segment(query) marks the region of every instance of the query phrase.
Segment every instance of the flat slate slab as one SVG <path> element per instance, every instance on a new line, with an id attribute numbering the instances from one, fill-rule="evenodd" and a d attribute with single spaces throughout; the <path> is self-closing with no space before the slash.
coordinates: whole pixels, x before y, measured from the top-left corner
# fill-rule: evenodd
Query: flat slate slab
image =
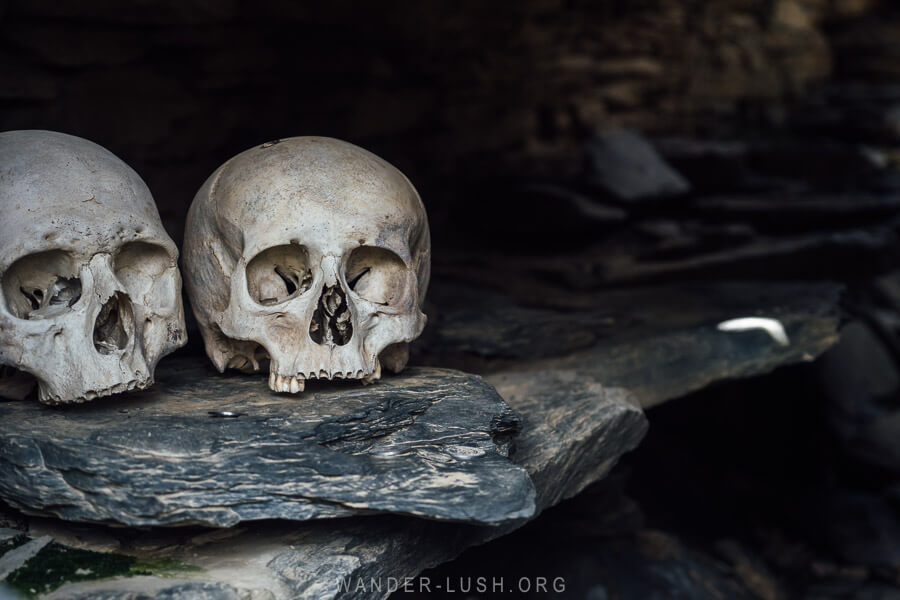
<path id="1" fill-rule="evenodd" d="M 400 584 L 422 570 L 455 557 L 465 549 L 505 534 L 524 524 L 521 520 L 496 526 L 465 525 L 385 514 L 373 516 L 301 522 L 267 521 L 249 523 L 229 529 L 167 528 L 130 529 L 89 526 L 52 519 L 25 517 L 30 535 L 51 535 L 58 543 L 85 549 L 123 552 L 129 555 L 185 563 L 201 569 L 192 572 L 173 570 L 153 575 L 71 583 L 41 597 L 50 600 L 127 600 L 159 598 L 205 598 L 221 600 L 244 598 L 351 600 L 383 597 L 393 581 Z M 590 379 L 562 370 L 508 373 L 501 379 L 491 380 L 524 420 L 513 457 L 531 476 L 536 486 L 538 511 L 574 494 L 604 476 L 624 453 L 634 448 L 647 430 L 647 422 L 639 406 L 626 390 L 606 387 Z M 0 519 L 19 520 L 15 515 L 5 514 L 0 503 Z M 371 586 L 383 585 L 379 594 Z M 170 360 L 160 366 L 168 371 Z"/>
<path id="2" fill-rule="evenodd" d="M 305 520 L 383 512 L 492 525 L 528 518 L 535 513 L 535 490 L 526 471 L 506 458 L 519 423 L 516 415 L 491 386 L 479 377 L 447 369 L 415 368 L 366 388 L 355 384 L 314 385 L 298 397 L 271 393 L 260 376 L 223 376 L 213 373 L 202 358 L 186 358 L 160 372 L 158 384 L 146 392 L 116 396 L 75 407 L 51 408 L 32 401 L 0 402 L 0 433 L 0 497 L 14 507 L 29 513 L 57 516 L 67 520 L 133 526 L 198 524 L 221 527 L 259 519 Z"/>
<path id="3" fill-rule="evenodd" d="M 654 406 L 723 379 L 756 375 L 788 363 L 810 360 L 838 340 L 840 286 L 826 284 L 745 282 L 575 293 L 531 285 L 524 288 L 533 300 L 526 309 L 482 291 L 473 295 L 458 287 L 442 291 L 439 283 L 428 294 L 438 301 L 419 360 L 469 370 L 478 368 L 521 417 L 522 425 L 512 459 L 528 471 L 536 488 L 538 512 L 576 494 L 591 483 L 604 477 L 622 455 L 637 446 L 648 426 L 640 406 Z M 140 557 L 165 557 L 203 569 L 199 571 L 67 584 L 43 598 L 51 600 L 174 598 L 192 594 L 224 600 L 240 597 L 324 600 L 358 600 L 386 595 L 373 591 L 373 581 L 388 587 L 456 556 L 465 549 L 515 530 L 521 520 L 496 527 L 470 526 L 390 515 L 304 522 L 256 522 L 229 529 L 158 528 L 150 530 L 88 527 L 63 521 L 22 516 L 0 507 L 0 520 L 19 523 L 33 535 L 52 535 L 59 543 Z M 719 331 L 721 321 L 749 315 L 776 318 L 783 324 L 791 344 L 780 346 L 765 331 Z M 159 366 L 164 373 L 179 363 L 173 356 Z M 464 311 L 477 321 L 461 320 Z"/>

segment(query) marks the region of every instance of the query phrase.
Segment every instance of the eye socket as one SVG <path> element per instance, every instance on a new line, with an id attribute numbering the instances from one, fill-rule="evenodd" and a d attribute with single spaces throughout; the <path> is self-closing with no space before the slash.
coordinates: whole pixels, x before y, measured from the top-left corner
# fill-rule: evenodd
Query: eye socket
<path id="1" fill-rule="evenodd" d="M 308 251 L 302 246 L 292 244 L 269 248 L 256 255 L 247 265 L 246 274 L 248 292 L 254 301 L 264 306 L 269 306 L 277 304 L 304 293 L 309 289 L 312 283 L 312 272 L 309 266 Z"/>
<path id="2" fill-rule="evenodd" d="M 149 292 L 166 270 L 174 266 L 174 261 L 165 248 L 152 243 L 137 241 L 124 244 L 115 256 L 114 269 L 116 276 L 132 298 L 142 298 Z"/>
<path id="3" fill-rule="evenodd" d="M 407 294 L 408 270 L 403 260 L 396 254 L 384 248 L 362 246 L 352 251 L 346 267 L 345 276 L 348 285 L 353 292 L 364 299 L 386 306 L 395 306 L 405 301 Z"/>
<path id="4" fill-rule="evenodd" d="M 10 313 L 21 319 L 47 319 L 64 313 L 80 299 L 82 291 L 81 281 L 76 275 L 75 261 L 69 253 L 61 250 L 50 250 L 29 255 L 16 260 L 3 275 L 2 284 L 3 296 Z"/>

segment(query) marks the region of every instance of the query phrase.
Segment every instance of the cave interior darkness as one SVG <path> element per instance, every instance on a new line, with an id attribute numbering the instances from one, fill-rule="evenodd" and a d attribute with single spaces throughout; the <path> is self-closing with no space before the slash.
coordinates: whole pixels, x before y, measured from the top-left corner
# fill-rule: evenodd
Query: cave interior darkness
<path id="1" fill-rule="evenodd" d="M 552 339 L 557 318 L 564 338 L 581 327 L 567 306 L 581 306 L 597 293 L 728 282 L 839 283 L 841 321 L 858 329 L 820 359 L 744 379 L 727 379 L 647 410 L 647 439 L 605 478 L 516 532 L 422 574 L 435 580 L 485 575 L 566 577 L 567 589 L 559 598 L 900 598 L 900 270 L 900 7 L 886 0 L 565 0 L 300 3 L 280 0 L 175 0 L 30 2 L 9 0 L 0 6 L 0 130 L 49 129 L 91 139 L 123 159 L 148 182 L 169 235 L 180 245 L 187 208 L 209 174 L 234 154 L 271 140 L 298 135 L 330 136 L 356 143 L 395 164 L 416 185 L 428 211 L 433 239 L 433 289 L 427 309 L 434 323 L 478 312 L 500 294 L 529 309 L 555 311 L 544 339 L 525 351 L 511 342 L 504 356 L 469 351 L 450 365 L 488 373 L 499 365 L 570 351 Z M 425 333 L 412 357 L 415 365 L 445 356 L 440 328 Z M 189 344 L 166 361 L 204 351 L 189 315 Z M 532 325 L 503 323 L 507 335 L 533 335 Z M 884 356 L 889 370 L 875 373 L 860 366 Z M 692 307 L 696 323 L 713 306 Z M 433 592 L 396 595 L 452 596 Z"/>

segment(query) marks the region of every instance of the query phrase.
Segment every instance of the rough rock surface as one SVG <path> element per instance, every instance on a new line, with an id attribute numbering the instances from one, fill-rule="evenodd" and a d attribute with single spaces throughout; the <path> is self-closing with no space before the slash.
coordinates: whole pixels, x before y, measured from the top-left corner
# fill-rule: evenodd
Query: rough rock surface
<path id="1" fill-rule="evenodd" d="M 227 527 L 243 521 L 273 518 L 303 520 L 379 512 L 391 512 L 439 519 L 492 524 L 533 516 L 535 491 L 525 470 L 506 459 L 519 420 L 490 385 L 479 377 L 448 370 L 417 368 L 367 387 L 348 385 L 314 386 L 296 399 L 271 393 L 259 377 L 216 375 L 200 358 L 169 361 L 152 390 L 65 410 L 48 408 L 31 401 L 0 403 L 0 422 L 16 425 L 0 433 L 0 495 L 14 507 L 67 519 L 135 526 L 200 524 Z M 223 418 L 223 410 L 240 416 Z"/>
<path id="2" fill-rule="evenodd" d="M 760 374 L 785 364 L 812 360 L 837 342 L 840 320 L 839 301 L 843 287 L 834 283 L 752 282 L 699 283 L 651 286 L 635 289 L 576 292 L 560 292 L 535 280 L 509 281 L 505 293 L 495 293 L 463 285 L 436 284 L 432 296 L 441 308 L 435 315 L 424 346 L 414 351 L 421 353 L 420 360 L 486 374 L 508 401 L 513 401 L 501 384 L 505 372 L 562 370 L 575 372 L 591 380 L 626 389 L 646 408 L 694 391 L 714 381 Z M 782 346 L 763 330 L 719 331 L 718 323 L 745 317 L 765 317 L 782 324 L 790 342 Z"/>
<path id="3" fill-rule="evenodd" d="M 0 582 L 13 572 L 20 568 L 30 559 L 37 554 L 48 544 L 53 540 L 50 536 L 43 536 L 43 537 L 31 540 L 19 547 L 4 554 L 0 559 Z"/>
<path id="4" fill-rule="evenodd" d="M 818 372 L 826 400 L 828 420 L 838 440 L 848 452 L 859 460 L 896 472 L 900 471 L 900 440 L 898 436 L 900 425 L 900 403 L 898 397 L 900 382 L 892 348 L 884 340 L 890 340 L 883 328 L 881 331 L 862 321 L 853 321 L 843 329 L 840 343 L 823 356 Z"/>
<path id="5" fill-rule="evenodd" d="M 522 419 L 522 432 L 517 438 L 513 460 L 527 469 L 535 485 L 537 510 L 544 510 L 606 475 L 619 458 L 640 441 L 647 426 L 638 404 L 651 405 L 694 391 L 714 381 L 766 372 L 782 364 L 812 359 L 837 340 L 839 286 L 831 284 L 758 283 L 702 284 L 600 292 L 551 293 L 547 288 L 533 287 L 528 305 L 501 295 L 444 284 L 435 286 L 433 323 L 416 360 L 480 370 Z M 497 527 L 475 527 L 385 515 L 291 524 L 280 522 L 250 523 L 226 530 L 183 530 L 149 531 L 86 529 L 48 519 L 27 519 L 31 535 L 51 535 L 63 543 L 140 556 L 168 557 L 202 568 L 201 572 L 167 578 L 149 577 L 70 584 L 54 592 L 53 598 L 87 598 L 104 589 L 111 598 L 128 598 L 131 590 L 200 589 L 209 582 L 227 583 L 231 589 L 279 598 L 370 598 L 369 588 L 357 589 L 358 582 L 393 577 L 397 582 L 454 557 L 464 549 L 509 532 L 521 523 Z M 723 332 L 715 327 L 720 321 L 748 315 L 767 316 L 781 320 L 791 343 L 786 347 L 775 343 L 765 331 Z M 526 297 L 515 293 L 521 283 L 507 282 L 511 296 Z"/>
<path id="6" fill-rule="evenodd" d="M 368 585 L 369 578 L 402 580 L 452 558 L 466 548 L 511 531 L 524 521 L 494 527 L 447 523 L 388 515 L 299 523 L 267 521 L 226 529 L 167 528 L 140 531 L 118 528 L 88 527 L 52 519 L 24 517 L 32 535 L 52 534 L 58 542 L 75 546 L 111 550 L 138 556 L 172 559 L 202 568 L 200 572 L 69 584 L 50 594 L 48 598 L 107 598 L 111 599 L 169 597 L 175 594 L 210 594 L 214 598 L 248 597 L 273 598 L 369 598 L 373 595 L 356 587 L 361 580 Z M 534 373 L 511 377 L 504 383 L 527 426 L 517 438 L 514 459 L 525 468 L 538 487 L 539 509 L 574 494 L 609 471 L 621 455 L 635 447 L 647 430 L 644 415 L 625 390 L 604 387 L 589 379 L 569 373 Z"/>
<path id="7" fill-rule="evenodd" d="M 684 177 L 667 164 L 648 141 L 638 134 L 629 130 L 621 130 L 607 132 L 597 136 L 587 144 L 589 180 L 617 200 L 631 202 L 684 194 L 690 191 L 690 185 Z"/>

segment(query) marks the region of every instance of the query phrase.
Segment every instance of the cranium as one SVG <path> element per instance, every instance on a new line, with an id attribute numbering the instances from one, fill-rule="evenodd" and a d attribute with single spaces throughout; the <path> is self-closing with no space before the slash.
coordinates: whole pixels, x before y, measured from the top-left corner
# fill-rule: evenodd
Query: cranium
<path id="1" fill-rule="evenodd" d="M 195 197 L 188 216 L 185 235 L 185 283 L 204 338 L 207 353 L 220 372 L 230 368 L 256 372 L 269 362 L 269 386 L 274 392 L 301 392 L 308 379 L 360 379 L 367 383 L 381 376 L 381 364 L 397 373 L 405 366 L 408 356 L 407 344 L 420 335 L 426 320 L 420 309 L 430 275 L 430 238 L 425 210 L 415 189 L 400 171 L 371 153 L 343 141 L 318 137 L 296 137 L 263 144 L 233 157 L 212 174 Z"/>
<path id="2" fill-rule="evenodd" d="M 149 387 L 158 360 L 186 342 L 177 248 L 164 229 L 148 187 L 132 169 L 107 150 L 87 140 L 55 132 L 33 130 L 0 133 L 0 275 L 3 300 L 0 304 L 0 363 L 36 377 L 41 401 L 49 404 L 80 402 L 122 391 Z"/>

